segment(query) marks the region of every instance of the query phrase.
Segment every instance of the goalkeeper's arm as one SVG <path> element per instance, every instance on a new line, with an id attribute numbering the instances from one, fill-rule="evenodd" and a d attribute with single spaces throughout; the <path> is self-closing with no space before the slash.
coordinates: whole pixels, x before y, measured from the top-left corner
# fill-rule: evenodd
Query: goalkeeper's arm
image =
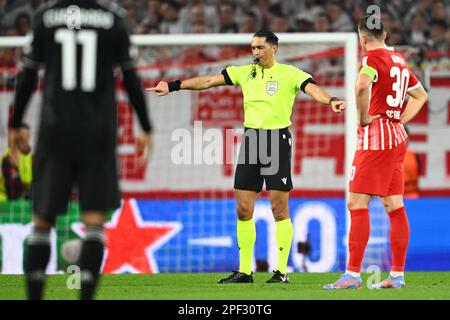
<path id="1" fill-rule="evenodd" d="M 157 86 L 146 89 L 150 91 L 154 91 L 158 96 L 162 96 L 166 95 L 170 92 L 181 90 L 202 90 L 224 85 L 226 84 L 225 78 L 222 74 L 220 75 L 204 76 L 187 79 L 182 81 L 178 80 L 168 83 L 164 81 L 160 81 Z"/>

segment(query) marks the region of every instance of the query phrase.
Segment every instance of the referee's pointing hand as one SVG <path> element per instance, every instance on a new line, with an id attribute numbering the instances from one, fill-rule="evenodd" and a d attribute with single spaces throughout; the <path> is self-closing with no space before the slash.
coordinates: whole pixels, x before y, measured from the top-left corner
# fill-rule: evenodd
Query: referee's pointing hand
<path id="1" fill-rule="evenodd" d="M 345 101 L 339 100 L 334 100 L 336 101 L 332 101 L 331 104 L 332 110 L 337 113 L 341 113 L 345 108 Z"/>
<path id="2" fill-rule="evenodd" d="M 149 91 L 155 91 L 155 93 L 159 96 L 163 96 L 168 94 L 169 92 L 169 90 L 168 83 L 164 81 L 160 81 L 156 87 L 152 87 L 147 89 Z"/>

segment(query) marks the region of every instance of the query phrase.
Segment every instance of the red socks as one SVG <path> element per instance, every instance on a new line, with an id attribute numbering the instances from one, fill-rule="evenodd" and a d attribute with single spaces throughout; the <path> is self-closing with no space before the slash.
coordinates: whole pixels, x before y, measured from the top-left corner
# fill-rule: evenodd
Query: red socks
<path id="1" fill-rule="evenodd" d="M 368 209 L 357 209 L 355 210 L 351 210 L 351 224 L 349 238 L 349 250 L 350 256 L 347 270 L 350 271 L 359 273 L 367 244 L 370 236 L 370 221 Z M 401 207 L 393 211 L 389 212 L 390 224 L 390 243 L 392 255 L 392 271 L 397 272 L 403 272 L 405 266 L 406 254 L 410 235 L 408 219 L 407 218 L 405 208 Z"/>
<path id="2" fill-rule="evenodd" d="M 350 211 L 351 217 L 351 224 L 349 236 L 349 250 L 350 256 L 348 265 L 346 270 L 359 273 L 360 271 L 365 249 L 367 245 L 370 235 L 370 222 L 369 213 L 368 209 L 357 209 Z"/>
<path id="3" fill-rule="evenodd" d="M 393 211 L 389 212 L 390 224 L 390 241 L 392 256 L 392 271 L 397 272 L 402 272 L 404 271 L 406 256 L 407 249 L 410 235 L 408 219 L 406 213 L 404 206 Z"/>

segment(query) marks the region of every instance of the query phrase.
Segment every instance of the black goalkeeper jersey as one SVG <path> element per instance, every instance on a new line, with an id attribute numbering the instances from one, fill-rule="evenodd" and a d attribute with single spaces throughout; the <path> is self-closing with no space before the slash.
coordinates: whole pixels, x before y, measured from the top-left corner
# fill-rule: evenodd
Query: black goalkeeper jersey
<path id="1" fill-rule="evenodd" d="M 38 149 L 45 153 L 59 153 L 67 155 L 87 155 L 114 150 L 116 143 L 116 128 L 117 120 L 115 94 L 114 67 L 120 66 L 123 73 L 135 68 L 130 53 L 130 42 L 124 19 L 124 10 L 108 0 L 62 0 L 48 2 L 44 8 L 35 15 L 33 30 L 33 40 L 24 58 L 24 68 L 37 70 L 42 64 L 45 69 L 43 98 L 39 132 Z M 136 110 L 144 130 L 151 131 L 146 111 Z M 142 103 L 145 109 L 145 101 L 138 101 Z"/>

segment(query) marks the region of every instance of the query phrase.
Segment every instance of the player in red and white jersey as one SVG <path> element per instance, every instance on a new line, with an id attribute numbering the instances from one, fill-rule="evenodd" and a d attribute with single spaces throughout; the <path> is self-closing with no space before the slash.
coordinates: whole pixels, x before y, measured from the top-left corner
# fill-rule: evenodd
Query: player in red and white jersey
<path id="1" fill-rule="evenodd" d="M 409 226 L 403 202 L 404 181 L 403 166 L 407 135 L 403 125 L 410 121 L 420 110 L 427 100 L 427 94 L 418 80 L 410 70 L 401 54 L 386 46 L 385 42 L 386 36 L 382 21 L 375 15 L 367 15 L 358 24 L 359 39 L 364 55 L 362 59 L 355 91 L 359 125 L 357 148 L 353 162 L 349 186 L 350 193 L 347 205 L 351 216 L 351 224 L 349 238 L 349 260 L 346 272 L 335 283 L 324 286 L 324 289 L 344 289 L 361 287 L 360 270 L 365 249 L 370 236 L 370 223 L 368 206 L 372 196 L 380 196 L 390 218 L 390 241 L 392 256 L 392 268 L 389 278 L 373 286 L 377 288 L 401 288 L 405 286 L 404 271 L 409 235 Z M 401 108 L 407 94 L 409 98 L 405 108 Z"/>
<path id="2" fill-rule="evenodd" d="M 374 116 L 379 116 L 379 118 L 365 126 L 360 126 L 358 130 L 358 139 L 357 150 L 384 150 L 396 147 L 406 140 L 407 136 L 401 120 L 402 108 L 406 94 L 422 86 L 413 73 L 409 69 L 403 57 L 400 53 L 394 51 L 394 48 L 383 45 L 367 51 L 366 51 L 361 61 L 360 67 L 361 73 L 370 78 L 365 81 L 364 85 L 371 84 L 370 101 L 368 114 Z M 362 112 L 367 110 L 359 110 Z"/>

